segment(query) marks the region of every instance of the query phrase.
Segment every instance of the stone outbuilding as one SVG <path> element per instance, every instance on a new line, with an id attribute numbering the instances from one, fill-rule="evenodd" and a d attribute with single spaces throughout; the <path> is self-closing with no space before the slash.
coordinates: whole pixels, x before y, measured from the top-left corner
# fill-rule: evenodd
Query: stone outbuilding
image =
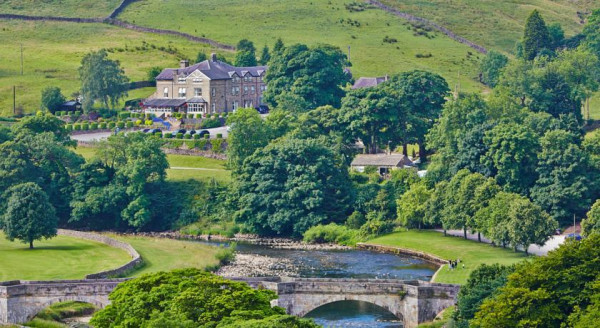
<path id="1" fill-rule="evenodd" d="M 376 167 L 380 175 L 384 175 L 389 174 L 389 172 L 395 169 L 414 168 L 414 163 L 406 156 L 402 154 L 360 154 L 355 157 L 351 164 L 351 168 L 359 172 L 364 172 L 366 167 Z"/>

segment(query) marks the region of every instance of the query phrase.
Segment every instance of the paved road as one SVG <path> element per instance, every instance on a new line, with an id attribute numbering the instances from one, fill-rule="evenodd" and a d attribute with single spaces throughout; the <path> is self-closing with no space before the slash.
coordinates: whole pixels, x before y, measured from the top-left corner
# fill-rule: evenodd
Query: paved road
<path id="1" fill-rule="evenodd" d="M 557 248 L 565 241 L 566 235 L 554 235 L 556 236 L 551 236 L 544 246 L 540 246 L 532 244 L 528 248 L 528 253 L 536 255 L 541 256 L 547 255 L 548 252 Z M 454 236 L 460 237 L 464 236 L 462 230 L 448 230 L 447 234 Z M 478 237 L 477 234 L 473 234 L 467 233 L 467 239 L 478 241 Z M 492 242 L 486 238 L 482 235 L 481 241 L 488 244 Z M 436 231 L 442 232 L 444 231 L 440 229 L 436 229 Z"/>
<path id="2" fill-rule="evenodd" d="M 91 132 L 89 133 L 73 135 L 70 137 L 74 140 L 88 142 L 94 141 L 98 141 L 106 139 L 114 133 L 108 132 Z M 216 134 L 222 134 L 223 138 L 227 138 L 228 134 L 227 127 L 226 126 L 210 129 L 205 129 L 209 131 L 211 138 L 216 138 Z M 172 133 L 172 131 L 163 131 L 163 133 Z"/>

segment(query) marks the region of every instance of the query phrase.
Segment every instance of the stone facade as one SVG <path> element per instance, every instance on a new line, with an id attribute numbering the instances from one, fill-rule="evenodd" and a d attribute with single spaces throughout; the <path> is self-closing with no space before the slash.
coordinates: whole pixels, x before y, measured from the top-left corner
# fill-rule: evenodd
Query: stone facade
<path id="1" fill-rule="evenodd" d="M 266 87 L 263 80 L 267 67 L 263 66 L 249 67 L 236 67 L 215 59 L 217 55 L 213 54 L 210 59 L 190 66 L 187 61 L 181 61 L 179 69 L 171 68 L 163 70 L 156 78 L 156 92 L 142 103 L 146 113 L 158 115 L 170 116 L 177 111 L 189 114 L 204 114 L 226 112 L 231 112 L 238 108 L 249 107 L 258 107 L 263 104 L 262 94 Z"/>

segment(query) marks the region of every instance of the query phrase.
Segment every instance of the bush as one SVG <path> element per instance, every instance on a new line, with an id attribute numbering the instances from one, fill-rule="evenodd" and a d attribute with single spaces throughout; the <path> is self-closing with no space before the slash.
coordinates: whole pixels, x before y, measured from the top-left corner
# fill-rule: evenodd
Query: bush
<path id="1" fill-rule="evenodd" d="M 131 113 L 129 112 L 120 112 L 118 115 L 119 119 L 125 119 L 130 117 L 131 115 Z"/>
<path id="2" fill-rule="evenodd" d="M 116 125 L 115 122 L 109 122 L 108 124 L 108 128 L 111 129 L 115 128 Z"/>
<path id="3" fill-rule="evenodd" d="M 333 223 L 326 225 L 318 225 L 311 228 L 306 231 L 303 236 L 304 242 L 311 243 L 336 243 L 344 245 L 355 245 L 358 240 L 358 232 L 341 225 Z"/>
<path id="4" fill-rule="evenodd" d="M 81 126 L 81 130 L 84 131 L 88 131 L 89 129 L 89 124 L 87 123 L 83 123 Z"/>
<path id="5" fill-rule="evenodd" d="M 134 124 L 133 123 L 132 121 L 127 121 L 126 124 L 125 124 L 127 128 L 132 128 Z"/>
<path id="6" fill-rule="evenodd" d="M 366 223 L 366 219 L 364 215 L 359 211 L 354 211 L 348 218 L 346 221 L 346 226 L 352 229 L 358 229 Z"/>
<path id="7" fill-rule="evenodd" d="M 81 129 L 81 125 L 77 123 L 75 124 L 73 124 L 73 130 L 76 131 L 80 131 Z"/>
<path id="8" fill-rule="evenodd" d="M 183 134 L 181 133 L 177 133 L 176 136 L 177 139 L 182 139 L 183 138 Z"/>
<path id="9" fill-rule="evenodd" d="M 194 118 L 194 114 L 187 114 L 187 118 L 189 119 L 193 119 Z"/>
<path id="10" fill-rule="evenodd" d="M 200 139 L 200 135 L 199 134 L 195 134 L 193 137 L 194 140 L 196 140 Z"/>
<path id="11" fill-rule="evenodd" d="M 70 131 L 74 130 L 73 129 L 73 128 L 72 124 L 66 124 L 65 126 L 65 130 Z"/>
<path id="12" fill-rule="evenodd" d="M 222 152 L 223 148 L 222 146 L 224 142 L 224 140 L 222 139 L 215 139 L 211 141 L 212 149 L 213 152 L 218 153 Z"/>
<path id="13" fill-rule="evenodd" d="M 105 129 L 107 128 L 107 124 L 105 122 L 101 122 L 100 124 L 99 122 L 99 129 Z"/>
<path id="14" fill-rule="evenodd" d="M 74 111 L 73 114 L 75 116 L 79 116 L 83 113 L 80 111 Z"/>
<path id="15" fill-rule="evenodd" d="M 210 139 L 210 134 L 205 134 L 204 137 L 204 139 Z"/>
<path id="16" fill-rule="evenodd" d="M 151 126 L 153 123 L 153 121 L 151 120 L 145 120 L 144 124 L 147 126 Z"/>
<path id="17" fill-rule="evenodd" d="M 186 134 L 182 137 L 184 137 L 184 139 L 191 139 L 192 136 L 190 134 Z"/>
<path id="18" fill-rule="evenodd" d="M 202 118 L 202 114 L 197 114 L 196 113 L 195 118 L 198 119 Z"/>
<path id="19" fill-rule="evenodd" d="M 207 118 L 201 121 L 201 128 L 206 129 L 220 127 L 221 125 L 221 120 L 217 118 Z"/>
<path id="20" fill-rule="evenodd" d="M 137 126 L 138 126 L 142 124 L 142 121 L 141 120 L 137 120 L 133 123 Z"/>
<path id="21" fill-rule="evenodd" d="M 125 122 L 121 121 L 118 121 L 116 125 L 117 128 L 121 129 L 125 127 Z"/>
<path id="22" fill-rule="evenodd" d="M 90 126 L 90 130 L 97 130 L 98 128 L 98 124 L 96 123 L 91 123 Z"/>
<path id="23" fill-rule="evenodd" d="M 170 133 L 166 133 L 165 135 L 164 133 L 164 138 L 169 139 L 173 138 L 173 135 Z"/>
<path id="24" fill-rule="evenodd" d="M 218 133 L 217 135 L 216 133 L 216 138 L 218 139 L 222 139 L 223 137 L 222 133 Z"/>

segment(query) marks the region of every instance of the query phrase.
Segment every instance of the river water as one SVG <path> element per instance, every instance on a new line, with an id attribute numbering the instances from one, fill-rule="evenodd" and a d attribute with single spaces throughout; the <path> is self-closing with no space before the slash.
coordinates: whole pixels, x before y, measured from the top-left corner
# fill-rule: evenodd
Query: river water
<path id="1" fill-rule="evenodd" d="M 277 263 L 285 272 L 293 272 L 295 276 L 310 278 L 361 278 L 384 279 L 416 279 L 430 281 L 438 266 L 422 260 L 409 257 L 354 249 L 350 250 L 299 250 L 277 249 L 246 243 L 239 243 L 236 250 L 238 254 L 266 257 L 274 259 L 273 263 Z M 366 302 L 344 301 L 328 304 L 320 307 L 306 315 L 314 320 L 325 327 L 393 328 L 402 327 L 402 323 L 393 315 L 384 309 Z"/>

